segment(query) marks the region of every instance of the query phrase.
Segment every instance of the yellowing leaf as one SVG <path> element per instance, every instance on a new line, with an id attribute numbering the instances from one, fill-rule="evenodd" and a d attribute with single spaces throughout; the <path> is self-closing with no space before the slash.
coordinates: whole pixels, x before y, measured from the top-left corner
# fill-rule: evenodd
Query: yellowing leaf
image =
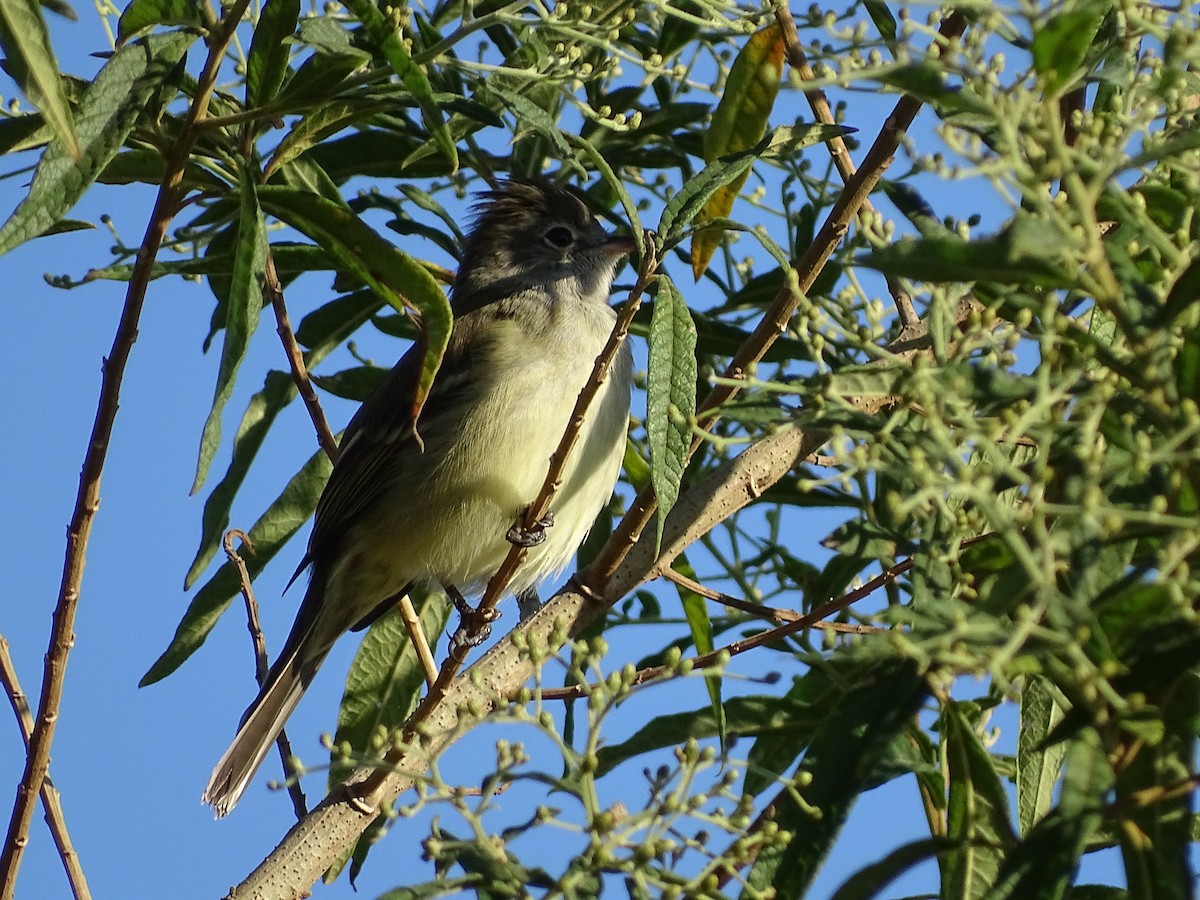
<path id="1" fill-rule="evenodd" d="M 704 140 L 703 154 L 706 162 L 710 163 L 721 157 L 749 149 L 762 139 L 781 82 L 784 51 L 782 31 L 776 22 L 753 35 L 739 54 L 730 71 L 722 97 L 715 110 Z M 734 202 L 748 175 L 748 171 L 715 193 L 696 218 L 696 223 L 728 217 Z M 693 238 L 691 256 L 694 277 L 698 280 L 706 269 L 720 241 L 721 231 L 699 231 Z"/>

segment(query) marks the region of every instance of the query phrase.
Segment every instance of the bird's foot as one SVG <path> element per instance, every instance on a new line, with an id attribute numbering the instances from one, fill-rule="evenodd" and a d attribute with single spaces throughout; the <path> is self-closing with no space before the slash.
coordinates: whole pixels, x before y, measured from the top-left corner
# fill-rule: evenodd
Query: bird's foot
<path id="1" fill-rule="evenodd" d="M 501 612 L 493 608 L 483 609 L 472 607 L 453 585 L 442 585 L 460 615 L 460 623 L 451 639 L 451 651 L 462 650 L 477 646 L 487 639 L 491 632 L 492 623 L 501 617 Z"/>
<path id="2" fill-rule="evenodd" d="M 536 546 L 545 540 L 546 530 L 554 524 L 554 516 L 552 512 L 547 512 L 545 516 L 540 519 L 527 529 L 519 523 L 511 527 L 505 536 L 509 542 L 521 547 L 528 548 Z"/>

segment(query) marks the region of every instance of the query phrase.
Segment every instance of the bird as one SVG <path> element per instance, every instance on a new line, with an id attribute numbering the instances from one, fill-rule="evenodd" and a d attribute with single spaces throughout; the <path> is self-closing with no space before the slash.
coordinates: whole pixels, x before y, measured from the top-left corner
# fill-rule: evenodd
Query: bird
<path id="1" fill-rule="evenodd" d="M 202 797 L 220 819 L 236 804 L 333 645 L 346 632 L 364 627 L 415 585 L 443 585 L 469 596 L 481 590 L 509 552 L 509 531 L 540 490 L 575 403 L 617 321 L 608 299 L 618 265 L 637 246 L 631 238 L 606 232 L 578 195 L 547 182 L 512 178 L 479 195 L 450 293 L 453 323 L 448 345 L 417 424 L 412 421 L 413 398 L 423 351 L 418 342 L 408 350 L 349 421 L 337 460 L 317 505 L 309 545 L 296 573 L 310 567 L 310 581 L 289 635 L 230 744 L 213 771 Z M 615 488 L 624 454 L 633 376 L 632 353 L 623 342 L 588 410 L 550 508 L 552 520 L 509 583 L 510 592 L 528 599 L 540 582 L 564 570 Z"/>

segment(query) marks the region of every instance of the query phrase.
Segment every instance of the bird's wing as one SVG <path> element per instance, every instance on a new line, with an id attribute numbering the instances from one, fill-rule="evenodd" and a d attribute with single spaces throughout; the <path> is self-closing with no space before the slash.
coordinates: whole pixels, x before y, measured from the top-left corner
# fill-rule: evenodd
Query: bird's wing
<path id="1" fill-rule="evenodd" d="M 316 507 L 314 526 L 300 570 L 314 561 L 331 557 L 343 536 L 404 474 L 405 458 L 425 452 L 413 434 L 412 402 L 422 362 L 423 347 L 417 343 L 406 352 L 352 418 L 344 433 L 340 455 Z M 452 423 L 441 421 L 455 413 L 457 395 L 471 388 L 473 355 L 452 338 L 417 425 L 418 434 L 435 433 Z"/>

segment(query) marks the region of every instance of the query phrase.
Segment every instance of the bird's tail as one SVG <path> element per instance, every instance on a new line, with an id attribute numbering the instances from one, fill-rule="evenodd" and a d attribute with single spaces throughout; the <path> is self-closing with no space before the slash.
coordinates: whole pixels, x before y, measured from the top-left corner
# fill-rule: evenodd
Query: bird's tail
<path id="1" fill-rule="evenodd" d="M 212 805 L 218 818 L 225 816 L 236 804 L 272 746 L 333 643 L 316 639 L 313 617 L 305 617 L 303 607 L 280 656 L 271 668 L 258 695 L 245 713 L 233 740 L 214 768 L 202 797 L 202 802 Z"/>

